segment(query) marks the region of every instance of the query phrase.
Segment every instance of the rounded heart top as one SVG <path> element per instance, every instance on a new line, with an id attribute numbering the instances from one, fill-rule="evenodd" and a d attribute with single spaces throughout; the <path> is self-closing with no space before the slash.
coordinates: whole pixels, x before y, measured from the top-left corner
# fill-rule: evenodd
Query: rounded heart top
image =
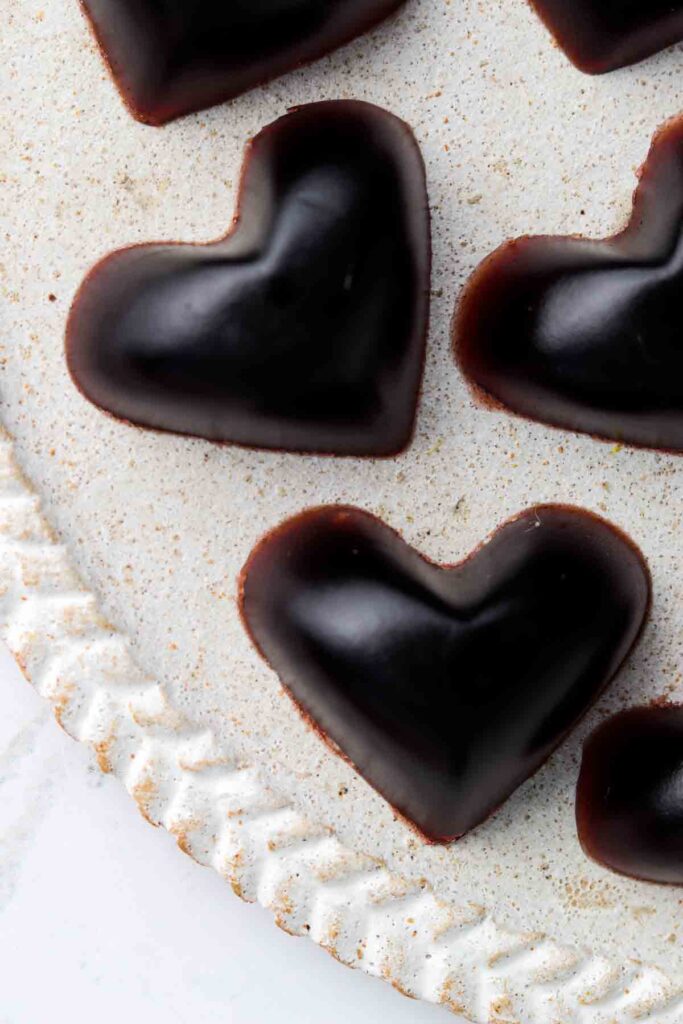
<path id="1" fill-rule="evenodd" d="M 423 161 L 411 131 L 403 122 L 369 103 L 340 101 L 311 104 L 294 110 L 262 131 L 247 150 L 234 229 L 226 238 L 208 245 L 149 244 L 118 251 L 98 264 L 87 277 L 74 301 L 67 329 L 67 360 L 74 382 L 88 399 L 114 416 L 141 426 L 255 447 L 343 455 L 392 455 L 403 449 L 411 438 L 423 364 L 429 304 L 430 252 L 429 216 Z"/>

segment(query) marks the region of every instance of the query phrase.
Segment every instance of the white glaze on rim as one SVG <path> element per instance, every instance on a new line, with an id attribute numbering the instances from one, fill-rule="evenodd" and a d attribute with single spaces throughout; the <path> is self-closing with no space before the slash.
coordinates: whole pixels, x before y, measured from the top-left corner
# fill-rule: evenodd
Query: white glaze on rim
<path id="1" fill-rule="evenodd" d="M 165 826 L 185 853 L 224 876 L 238 896 L 270 909 L 280 927 L 296 935 L 308 935 L 342 962 L 385 979 L 407 995 L 443 1005 L 479 1024 L 604 1024 L 633 1020 L 667 1024 L 683 1022 L 683 991 L 657 967 L 634 963 L 619 965 L 591 952 L 572 949 L 543 934 L 515 932 L 501 928 L 487 908 L 472 904 L 458 908 L 439 899 L 426 884 L 413 887 L 370 858 L 346 849 L 328 829 L 314 826 L 261 780 L 253 767 L 236 763 L 218 748 L 209 730 L 197 728 L 172 706 L 161 686 L 137 668 L 127 640 L 102 617 L 95 599 L 71 568 L 69 557 L 41 513 L 39 500 L 17 465 L 10 436 L 5 432 L 0 440 L 0 632 L 31 684 L 51 703 L 57 720 L 70 735 L 94 749 L 100 768 L 119 777 L 150 824 Z"/>

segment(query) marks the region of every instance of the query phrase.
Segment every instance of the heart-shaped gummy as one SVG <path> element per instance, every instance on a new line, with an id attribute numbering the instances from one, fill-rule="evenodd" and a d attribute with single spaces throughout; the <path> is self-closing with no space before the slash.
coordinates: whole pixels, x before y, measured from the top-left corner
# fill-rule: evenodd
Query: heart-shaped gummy
<path id="1" fill-rule="evenodd" d="M 646 447 L 683 452 L 683 118 L 668 123 L 655 138 L 635 194 L 632 218 L 624 233 L 600 242 L 576 237 L 524 237 L 504 245 L 480 265 L 466 287 L 454 323 L 454 350 L 463 371 L 476 391 L 497 406 L 544 423 Z"/>
<path id="2" fill-rule="evenodd" d="M 223 102 L 299 66 L 316 59 L 365 32 L 399 9 L 406 0 L 81 0 L 121 94 L 135 118 L 154 125 Z"/>
<path id="3" fill-rule="evenodd" d="M 208 245 L 150 244 L 119 251 L 99 263 L 86 279 L 74 303 L 67 330 L 67 360 L 74 381 L 87 398 L 115 416 L 142 426 L 256 447 L 347 455 L 390 455 L 406 446 L 412 431 L 422 369 L 428 314 L 430 259 L 429 218 L 423 161 L 413 136 L 406 124 L 379 108 L 355 101 L 315 103 L 295 110 L 262 131 L 250 145 L 242 177 L 239 214 L 233 232 L 224 239 Z"/>
<path id="4" fill-rule="evenodd" d="M 356 509 L 335 506 L 307 511 L 277 528 L 254 548 L 240 580 L 240 608 L 251 637 L 305 717 L 426 839 L 445 842 L 463 835 L 490 815 L 524 780 L 537 770 L 614 675 L 638 637 L 649 606 L 649 575 L 640 553 L 622 533 L 590 513 L 558 505 L 531 509 L 501 527 L 486 544 L 457 566 L 431 564 L 377 518 Z"/>
<path id="5" fill-rule="evenodd" d="M 683 706 L 666 705 L 634 708 L 613 717 L 596 730 L 586 743 L 577 792 L 577 824 L 582 845 L 589 856 L 619 873 L 647 881 L 683 885 Z"/>
<path id="6" fill-rule="evenodd" d="M 572 62 L 581 70 L 591 74 L 600 74 L 640 61 L 653 54 L 683 40 L 683 0 L 531 0 L 532 5 Z"/>

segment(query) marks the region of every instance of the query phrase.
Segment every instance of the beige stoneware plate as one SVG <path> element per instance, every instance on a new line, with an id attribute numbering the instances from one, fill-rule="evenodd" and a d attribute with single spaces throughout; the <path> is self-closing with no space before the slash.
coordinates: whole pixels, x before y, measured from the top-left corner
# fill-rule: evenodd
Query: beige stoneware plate
<path id="1" fill-rule="evenodd" d="M 397 18 L 328 58 L 226 105 L 157 130 L 139 125 L 124 111 L 75 0 L 4 0 L 0 36 L 1 389 L 3 419 L 0 569 L 2 634 L 70 734 L 96 747 L 101 767 L 121 777 L 145 815 L 175 833 L 182 848 L 226 876 L 241 895 L 271 907 L 283 928 L 310 936 L 343 960 L 483 1024 L 611 1024 L 637 1020 L 671 1024 L 683 1022 L 683 898 L 680 890 L 622 879 L 583 858 L 574 830 L 573 797 L 582 740 L 592 727 L 615 709 L 660 696 L 683 697 L 683 458 L 621 448 L 476 408 L 449 354 L 449 321 L 459 288 L 478 261 L 505 238 L 528 232 L 611 234 L 626 221 L 637 171 L 657 126 L 683 106 L 683 47 L 602 79 L 583 76 L 568 64 L 524 0 L 410 0 Z M 153 239 L 209 240 L 229 227 L 244 145 L 260 128 L 299 102 L 350 96 L 381 104 L 413 125 L 427 163 L 434 232 L 432 328 L 416 438 L 407 453 L 395 460 L 335 460 L 246 451 L 137 430 L 100 415 L 70 385 L 63 358 L 63 329 L 71 299 L 90 264 L 116 246 Z M 571 738 L 492 820 L 452 847 L 425 847 L 358 776 L 308 731 L 242 632 L 235 602 L 236 576 L 257 538 L 283 518 L 311 504 L 345 501 L 380 515 L 430 558 L 456 562 L 511 513 L 547 501 L 571 502 L 598 511 L 629 532 L 650 560 L 656 593 L 652 619 L 636 656 Z"/>

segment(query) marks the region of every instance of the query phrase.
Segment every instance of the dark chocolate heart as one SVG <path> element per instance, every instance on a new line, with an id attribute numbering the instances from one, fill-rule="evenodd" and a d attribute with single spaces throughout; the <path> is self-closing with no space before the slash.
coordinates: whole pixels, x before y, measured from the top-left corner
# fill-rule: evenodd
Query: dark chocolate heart
<path id="1" fill-rule="evenodd" d="M 486 544 L 457 566 L 431 564 L 378 519 L 360 510 L 335 506 L 307 511 L 269 533 L 251 554 L 240 581 L 240 608 L 250 635 L 304 715 L 425 838 L 440 843 L 460 837 L 488 817 L 526 779 L 537 770 L 614 675 L 638 637 L 649 606 L 649 574 L 641 554 L 621 532 L 590 513 L 562 506 L 544 506 L 529 510 L 500 528 Z"/>
<path id="2" fill-rule="evenodd" d="M 530 0 L 532 5 L 571 61 L 581 70 L 591 74 L 600 74 L 640 61 L 655 53 L 683 40 L 683 0 Z"/>
<path id="3" fill-rule="evenodd" d="M 683 452 L 683 118 L 667 124 L 656 136 L 635 195 L 632 221 L 623 233 L 611 239 L 596 241 L 572 237 L 526 237 L 507 243 L 481 264 L 467 285 L 454 322 L 454 347 L 457 361 L 477 393 L 505 409 L 548 424 L 646 447 Z"/>
<path id="4" fill-rule="evenodd" d="M 158 125 L 176 117 L 229 100 L 250 89 L 320 57 L 365 32 L 399 9 L 406 0 L 81 0 L 120 91 L 133 116 L 146 123 Z"/>
<path id="5" fill-rule="evenodd" d="M 610 719 L 595 731 L 585 746 L 577 793 L 577 824 L 581 843 L 590 857 L 619 873 L 647 881 L 683 885 L 683 706 L 650 706 L 630 709 Z"/>
<path id="6" fill-rule="evenodd" d="M 238 224 L 228 237 L 210 245 L 150 244 L 116 252 L 97 265 L 85 281 L 73 305 L 67 331 L 67 360 L 73 379 L 86 398 L 115 416 L 142 426 L 256 447 L 344 455 L 391 455 L 406 447 L 412 432 L 422 370 L 429 304 L 430 234 L 424 168 L 419 149 L 407 125 L 386 112 L 366 103 L 343 101 L 305 105 L 263 130 L 250 146 L 243 173 Z"/>

